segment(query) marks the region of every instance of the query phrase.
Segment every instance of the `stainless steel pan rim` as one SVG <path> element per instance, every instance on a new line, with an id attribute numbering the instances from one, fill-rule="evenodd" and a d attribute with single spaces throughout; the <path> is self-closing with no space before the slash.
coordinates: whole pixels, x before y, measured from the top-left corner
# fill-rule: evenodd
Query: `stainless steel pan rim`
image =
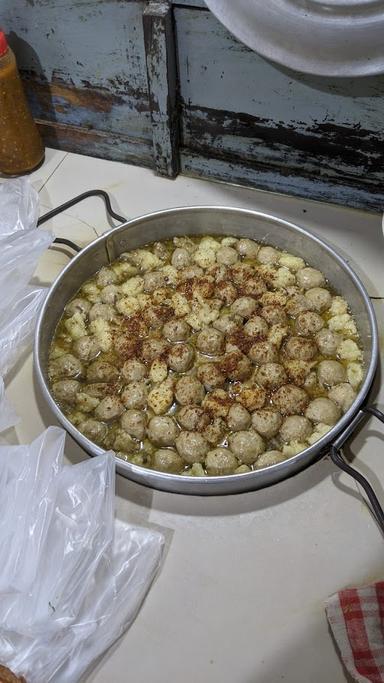
<path id="1" fill-rule="evenodd" d="M 105 250 L 105 263 L 119 256 L 114 250 L 121 237 L 137 228 L 143 228 L 140 235 L 145 235 L 146 224 L 156 222 L 162 223 L 175 221 L 181 223 L 191 217 L 197 221 L 202 216 L 228 221 L 230 216 L 244 220 L 264 222 L 280 228 L 305 241 L 305 245 L 309 247 L 308 240 L 328 255 L 329 259 L 339 267 L 348 277 L 360 296 L 369 327 L 370 349 L 366 363 L 366 375 L 354 403 L 333 428 L 316 443 L 288 460 L 261 470 L 241 474 L 224 476 L 194 477 L 169 474 L 143 468 L 116 458 L 117 471 L 124 476 L 146 486 L 169 492 L 193 495 L 219 495 L 246 492 L 274 484 L 293 475 L 322 457 L 331 443 L 347 429 L 351 422 L 355 421 L 373 382 L 378 360 L 378 336 L 375 316 L 371 302 L 363 284 L 345 260 L 328 244 L 303 228 L 278 217 L 261 212 L 233 207 L 213 206 L 194 206 L 174 208 L 151 213 L 133 219 L 99 237 L 77 254 L 58 276 L 50 289 L 39 316 L 35 333 L 34 360 L 35 373 L 42 393 L 57 419 L 74 439 L 89 455 L 96 456 L 105 451 L 86 438 L 68 420 L 52 398 L 47 379 L 44 357 L 48 354 L 44 344 L 45 332 L 54 307 L 54 301 L 79 262 L 84 263 L 98 251 Z M 193 234 L 192 229 L 185 233 L 181 228 L 162 235 L 163 239 L 179 234 Z M 142 245 L 160 237 L 149 237 L 141 241 Z M 224 231 L 218 229 L 217 234 L 232 234 Z M 62 311 L 57 313 L 56 324 Z M 259 235 L 254 235 L 255 239 L 260 239 Z M 97 264 L 93 272 L 100 268 Z M 247 238 L 253 234 L 244 234 Z"/>

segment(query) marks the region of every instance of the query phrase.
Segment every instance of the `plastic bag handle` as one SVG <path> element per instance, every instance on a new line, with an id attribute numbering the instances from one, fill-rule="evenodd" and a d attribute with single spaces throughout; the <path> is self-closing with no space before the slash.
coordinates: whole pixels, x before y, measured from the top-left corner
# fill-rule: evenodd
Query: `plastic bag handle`
<path id="1" fill-rule="evenodd" d="M 368 498 L 372 508 L 373 513 L 382 532 L 384 535 L 384 511 L 375 493 L 373 488 L 369 482 L 361 473 L 346 462 L 342 455 L 342 447 L 346 440 L 353 432 L 356 427 L 367 414 L 377 417 L 380 421 L 384 423 L 384 413 L 374 406 L 366 406 L 360 410 L 347 428 L 335 441 L 330 448 L 330 456 L 334 464 L 355 479 L 363 488 Z"/>

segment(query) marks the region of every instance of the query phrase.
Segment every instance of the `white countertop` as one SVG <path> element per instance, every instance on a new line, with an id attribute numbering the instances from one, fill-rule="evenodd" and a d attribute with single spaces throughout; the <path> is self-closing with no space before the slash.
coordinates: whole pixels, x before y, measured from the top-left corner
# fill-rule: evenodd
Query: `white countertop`
<path id="1" fill-rule="evenodd" d="M 325 620 L 324 601 L 331 594 L 344 587 L 384 578 L 384 542 L 356 484 L 348 476 L 338 474 L 329 459 L 325 459 L 289 480 L 262 491 L 229 497 L 197 498 L 156 492 L 117 477 L 117 515 L 125 520 L 162 529 L 168 545 L 162 569 L 132 627 L 89 679 L 94 683 L 126 683 L 127 679 L 138 683 L 278 683 L 341 683 L 348 680 L 339 660 Z M 173 181 L 157 177 L 149 170 L 48 149 L 46 164 L 31 177 L 40 194 L 41 213 L 88 189 L 101 188 L 112 194 L 115 211 L 129 218 L 158 209 L 181 205 L 218 204 L 251 208 L 279 215 L 312 230 L 337 248 L 359 274 L 373 299 L 381 331 L 384 312 L 383 236 L 380 216 L 238 187 L 181 177 Z M 53 421 L 33 381 L 31 356 L 16 368 L 8 384 L 8 393 L 22 419 L 17 428 L 6 436 L 13 442 L 30 441 Z M 101 199 L 89 199 L 46 224 L 57 236 L 66 237 L 85 245 L 109 227 Z M 384 465 L 383 428 L 373 420 L 351 442 L 356 466 L 369 477 L 384 505 Z M 63 250 L 50 250 L 40 262 L 37 277 L 48 285 L 69 260 Z M 66 452 L 70 461 L 77 462 L 87 457 L 68 436 Z M 378 375 L 375 400 L 380 402 L 379 385 Z"/>

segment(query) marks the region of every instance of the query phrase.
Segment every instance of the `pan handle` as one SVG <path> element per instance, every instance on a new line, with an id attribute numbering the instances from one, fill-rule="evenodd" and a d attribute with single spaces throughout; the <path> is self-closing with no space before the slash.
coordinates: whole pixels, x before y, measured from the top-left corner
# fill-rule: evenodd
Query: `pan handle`
<path id="1" fill-rule="evenodd" d="M 346 429 L 335 441 L 330 448 L 330 456 L 334 464 L 354 478 L 363 488 L 370 502 L 373 513 L 381 530 L 384 535 L 384 511 L 372 487 L 366 478 L 358 471 L 345 461 L 342 455 L 342 447 L 359 423 L 363 420 L 366 415 L 374 416 L 384 423 L 384 413 L 374 406 L 366 406 L 360 410 Z"/>

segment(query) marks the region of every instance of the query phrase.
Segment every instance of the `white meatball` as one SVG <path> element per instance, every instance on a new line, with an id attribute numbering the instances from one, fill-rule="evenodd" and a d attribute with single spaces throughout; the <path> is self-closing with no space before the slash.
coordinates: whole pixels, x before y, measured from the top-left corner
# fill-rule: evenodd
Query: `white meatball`
<path id="1" fill-rule="evenodd" d="M 223 352 L 224 346 L 224 337 L 223 333 L 216 329 L 211 327 L 207 327 L 200 332 L 197 337 L 196 344 L 197 348 L 203 353 L 209 355 L 217 355 Z"/>
<path id="2" fill-rule="evenodd" d="M 94 442 L 97 444 L 102 445 L 104 440 L 107 435 L 108 429 L 106 425 L 96 420 L 89 418 L 79 424 L 79 428 L 80 432 L 84 434 L 89 440 Z"/>
<path id="3" fill-rule="evenodd" d="M 96 418 L 103 421 L 111 421 L 115 419 L 121 415 L 124 409 L 123 405 L 117 396 L 107 396 L 102 399 L 96 408 L 94 413 Z"/>
<path id="4" fill-rule="evenodd" d="M 111 382 L 118 379 L 119 373 L 118 369 L 113 365 L 105 361 L 100 360 L 96 360 L 88 366 L 87 373 L 87 380 L 91 382 Z"/>
<path id="5" fill-rule="evenodd" d="M 229 437 L 229 445 L 231 450 L 237 458 L 240 464 L 252 464 L 256 459 L 265 449 L 264 441 L 259 434 L 251 430 L 239 431 Z"/>
<path id="6" fill-rule="evenodd" d="M 287 375 L 284 368 L 281 364 L 275 363 L 267 363 L 260 366 L 256 374 L 256 379 L 258 383 L 262 386 L 267 389 L 276 389 L 278 388 L 287 382 Z"/>
<path id="7" fill-rule="evenodd" d="M 168 346 L 164 340 L 155 338 L 150 338 L 145 340 L 144 341 L 142 346 L 141 355 L 142 358 L 145 362 L 150 363 L 167 352 Z"/>
<path id="8" fill-rule="evenodd" d="M 201 407 L 189 405 L 181 408 L 176 414 L 176 418 L 182 428 L 187 431 L 201 431 L 209 424 L 210 420 L 209 416 L 205 412 Z"/>
<path id="9" fill-rule="evenodd" d="M 208 474 L 213 476 L 233 474 L 235 469 L 238 467 L 238 461 L 232 452 L 227 448 L 217 448 L 208 452 L 205 463 Z"/>
<path id="10" fill-rule="evenodd" d="M 323 397 L 319 397 L 310 402 L 305 413 L 306 417 L 314 422 L 320 422 L 329 425 L 335 424 L 341 415 L 339 407 L 330 399 Z"/>
<path id="11" fill-rule="evenodd" d="M 279 463 L 286 459 L 284 455 L 281 451 L 275 450 L 267 451 L 259 456 L 254 465 L 255 469 L 260 470 L 258 469 L 263 469 Z"/>
<path id="12" fill-rule="evenodd" d="M 70 403 L 75 403 L 77 394 L 80 390 L 81 385 L 77 380 L 65 379 L 53 383 L 52 387 L 52 391 L 54 396 L 56 400 L 65 402 Z"/>
<path id="13" fill-rule="evenodd" d="M 266 305 L 261 308 L 260 314 L 269 325 L 281 324 L 285 325 L 287 322 L 287 317 L 285 312 L 283 308 L 277 305 L 269 304 L 271 305 Z"/>
<path id="14" fill-rule="evenodd" d="M 167 305 L 149 305 L 143 309 L 143 317 L 147 325 L 152 328 L 155 329 L 163 327 L 164 324 L 173 313 L 172 309 Z"/>
<path id="15" fill-rule="evenodd" d="M 185 280 L 202 277 L 204 273 L 203 269 L 199 266 L 194 264 L 192 264 L 180 270 L 180 276 L 182 280 Z"/>
<path id="16" fill-rule="evenodd" d="M 174 445 L 178 432 L 177 426 L 173 418 L 166 416 L 154 416 L 149 422 L 147 433 L 148 437 L 152 443 L 161 446 L 170 446 Z"/>
<path id="17" fill-rule="evenodd" d="M 171 261 L 173 267 L 177 269 L 183 269 L 190 265 L 191 260 L 190 255 L 186 249 L 182 248 L 176 248 L 173 253 Z"/>
<path id="18" fill-rule="evenodd" d="M 224 301 L 226 305 L 230 305 L 234 302 L 238 295 L 238 292 L 235 286 L 230 282 L 220 282 L 220 284 L 216 290 L 216 295 L 220 300 Z"/>
<path id="19" fill-rule="evenodd" d="M 154 453 L 153 460 L 153 468 L 159 471 L 173 473 L 177 473 L 181 472 L 184 468 L 184 464 L 182 459 L 176 451 L 172 449 L 159 449 Z"/>
<path id="20" fill-rule="evenodd" d="M 90 336 L 84 336 L 74 341 L 73 346 L 73 350 L 77 357 L 82 360 L 87 361 L 93 360 L 98 355 L 100 351 L 100 347 L 98 341 L 94 337 Z"/>
<path id="21" fill-rule="evenodd" d="M 145 382 L 141 381 L 134 381 L 127 384 L 122 393 L 121 397 L 122 401 L 126 408 L 135 409 L 142 409 L 146 407 L 147 400 L 148 388 Z"/>
<path id="22" fill-rule="evenodd" d="M 224 334 L 230 334 L 237 329 L 239 320 L 231 317 L 227 314 L 228 315 L 224 315 L 213 322 L 213 327 L 218 330 Z"/>
<path id="23" fill-rule="evenodd" d="M 275 248 L 268 246 L 264 246 L 266 247 L 261 247 L 258 253 L 258 259 L 260 263 L 268 265 L 274 264 L 278 261 L 280 254 Z"/>
<path id="24" fill-rule="evenodd" d="M 286 305 L 286 311 L 289 316 L 296 318 L 299 314 L 312 308 L 312 305 L 308 298 L 302 294 L 296 294 L 291 297 L 288 301 Z"/>
<path id="25" fill-rule="evenodd" d="M 322 312 L 326 310 L 330 307 L 332 298 L 330 292 L 322 287 L 316 287 L 311 289 L 307 290 L 305 296 L 309 303 L 312 309 L 318 312 Z"/>
<path id="26" fill-rule="evenodd" d="M 250 377 L 252 373 L 252 365 L 249 359 L 244 354 L 239 351 L 234 351 L 229 354 L 228 352 L 218 364 L 219 369 L 225 377 L 232 381 L 244 381 Z"/>
<path id="27" fill-rule="evenodd" d="M 164 287 L 166 284 L 166 279 L 164 273 L 157 271 L 152 271 L 144 274 L 144 292 L 152 292 L 157 289 Z"/>
<path id="28" fill-rule="evenodd" d="M 299 286 L 306 290 L 311 289 L 317 287 L 321 287 L 325 284 L 325 279 L 323 275 L 320 271 L 310 267 L 306 267 L 298 271 L 297 276 L 297 281 Z"/>
<path id="29" fill-rule="evenodd" d="M 204 388 L 200 381 L 194 377 L 185 375 L 177 381 L 175 391 L 176 399 L 180 405 L 196 404 L 201 404 L 205 394 Z"/>
<path id="30" fill-rule="evenodd" d="M 212 445 L 216 445 L 222 442 L 228 430 L 226 423 L 222 417 L 215 417 L 210 424 L 208 424 L 203 431 L 203 435 L 206 440 Z"/>
<path id="31" fill-rule="evenodd" d="M 97 286 L 102 288 L 108 285 L 116 283 L 117 279 L 118 279 L 116 274 L 112 269 L 107 267 L 102 267 L 98 274 L 97 273 L 96 282 Z"/>
<path id="32" fill-rule="evenodd" d="M 308 405 L 309 398 L 304 389 L 291 384 L 286 384 L 279 388 L 272 397 L 272 401 L 273 403 L 282 415 L 293 415 L 302 413 Z"/>
<path id="33" fill-rule="evenodd" d="M 136 359 L 128 359 L 124 364 L 121 371 L 124 379 L 128 382 L 140 381 L 145 378 L 147 373 L 147 369 L 145 365 L 140 361 Z"/>
<path id="34" fill-rule="evenodd" d="M 280 433 L 282 440 L 286 442 L 295 441 L 301 442 L 311 435 L 313 430 L 311 422 L 306 417 L 299 415 L 293 415 L 286 418 L 283 422 L 280 429 Z"/>
<path id="35" fill-rule="evenodd" d="M 227 422 L 228 426 L 231 431 L 239 431 L 248 429 L 251 423 L 251 416 L 249 412 L 242 405 L 238 404 L 234 404 L 230 409 L 227 418 Z"/>
<path id="36" fill-rule="evenodd" d="M 167 358 L 167 363 L 170 368 L 174 371 L 180 373 L 185 372 L 191 367 L 194 357 L 194 351 L 192 346 L 188 344 L 181 343 L 175 345 L 168 351 Z"/>
<path id="37" fill-rule="evenodd" d="M 164 324 L 162 332 L 163 336 L 171 342 L 175 342 L 184 341 L 188 338 L 191 332 L 190 326 L 183 320 L 178 320 L 174 319 Z"/>
<path id="38" fill-rule="evenodd" d="M 113 320 L 116 316 L 116 312 L 113 306 L 108 304 L 100 303 L 95 303 L 92 307 L 89 313 L 89 320 L 92 321 L 98 318 L 109 321 Z"/>
<path id="39" fill-rule="evenodd" d="M 278 353 L 276 347 L 268 341 L 261 340 L 256 342 L 252 346 L 248 353 L 249 358 L 256 364 L 262 364 L 272 362 L 276 362 L 278 359 Z"/>
<path id="40" fill-rule="evenodd" d="M 132 438 L 125 430 L 119 428 L 114 432 L 115 438 L 114 437 L 113 447 L 117 456 L 120 457 L 119 452 L 125 455 L 134 453 L 137 448 L 137 444 Z M 135 462 L 135 464 L 145 464 L 144 463 Z"/>
<path id="41" fill-rule="evenodd" d="M 83 298 L 76 298 L 68 303 L 65 308 L 65 311 L 68 316 L 72 316 L 76 313 L 87 315 L 91 308 L 91 303 L 87 300 Z"/>
<path id="42" fill-rule="evenodd" d="M 264 408 L 254 412 L 252 415 L 252 428 L 268 440 L 277 434 L 282 423 L 282 418 L 280 413 L 270 408 Z"/>
<path id="43" fill-rule="evenodd" d="M 209 447 L 207 442 L 201 434 L 191 431 L 182 431 L 176 439 L 176 447 L 179 454 L 188 464 L 192 464 L 196 462 L 203 463 Z"/>
<path id="44" fill-rule="evenodd" d="M 314 335 L 321 330 L 324 326 L 324 320 L 317 313 L 310 311 L 299 314 L 296 320 L 295 325 L 296 332 L 300 335 L 305 336 L 309 336 Z"/>
<path id="45" fill-rule="evenodd" d="M 250 239 L 244 238 L 240 239 L 236 246 L 237 249 L 240 255 L 241 256 L 247 259 L 256 259 L 259 251 L 260 247 L 256 242 Z"/>
<path id="46" fill-rule="evenodd" d="M 88 396 L 100 399 L 108 395 L 113 395 L 116 391 L 116 384 L 112 382 L 111 383 L 105 382 L 93 382 L 82 387 L 83 392 L 87 394 Z"/>
<path id="47" fill-rule="evenodd" d="M 50 363 L 49 369 L 51 376 L 73 377 L 77 377 L 83 374 L 83 367 L 79 359 L 71 354 L 64 354 Z"/>
<path id="48" fill-rule="evenodd" d="M 100 295 L 101 299 L 104 304 L 112 305 L 112 307 L 121 296 L 120 290 L 118 286 L 113 284 L 110 284 L 103 288 Z"/>
<path id="49" fill-rule="evenodd" d="M 262 337 L 268 335 L 268 326 L 265 320 L 261 317 L 256 315 L 249 319 L 245 324 L 243 329 L 246 334 L 251 337 Z"/>
<path id="50" fill-rule="evenodd" d="M 144 438 L 146 425 L 146 415 L 144 412 L 132 409 L 129 409 L 124 412 L 121 417 L 121 425 L 124 430 L 129 434 L 140 441 Z"/>
<path id="51" fill-rule="evenodd" d="M 336 355 L 338 347 L 341 341 L 341 337 L 337 334 L 328 329 L 321 329 L 317 334 L 315 338 L 317 345 L 319 349 L 320 353 L 326 356 L 331 356 Z"/>
<path id="52" fill-rule="evenodd" d="M 229 246 L 222 246 L 217 250 L 216 257 L 218 263 L 229 266 L 235 264 L 238 259 L 238 255 L 237 250 Z"/>
<path id="53" fill-rule="evenodd" d="M 345 368 L 339 362 L 332 360 L 325 360 L 318 363 L 317 369 L 318 379 L 321 386 L 330 387 L 340 383 L 345 382 L 347 377 Z"/>
<path id="54" fill-rule="evenodd" d="M 317 348 L 315 343 L 310 339 L 305 339 L 307 338 L 293 336 L 288 339 L 285 345 L 285 351 L 288 357 L 294 360 L 308 361 L 313 359 L 317 353 Z"/>
<path id="55" fill-rule="evenodd" d="M 204 363 L 198 366 L 197 372 L 197 376 L 204 386 L 206 390 L 210 390 L 217 387 L 223 386 L 225 382 L 225 377 L 220 370 L 216 363 L 210 362 L 212 363 Z"/>
<path id="56" fill-rule="evenodd" d="M 328 393 L 328 398 L 330 399 L 340 407 L 343 412 L 345 412 L 349 409 L 356 397 L 356 393 L 353 388 L 348 382 L 345 382 L 332 387 Z"/>
<path id="57" fill-rule="evenodd" d="M 232 303 L 231 308 L 231 312 L 236 315 L 246 318 L 250 318 L 255 311 L 257 307 L 256 300 L 248 296 L 244 296 L 237 299 Z"/>

